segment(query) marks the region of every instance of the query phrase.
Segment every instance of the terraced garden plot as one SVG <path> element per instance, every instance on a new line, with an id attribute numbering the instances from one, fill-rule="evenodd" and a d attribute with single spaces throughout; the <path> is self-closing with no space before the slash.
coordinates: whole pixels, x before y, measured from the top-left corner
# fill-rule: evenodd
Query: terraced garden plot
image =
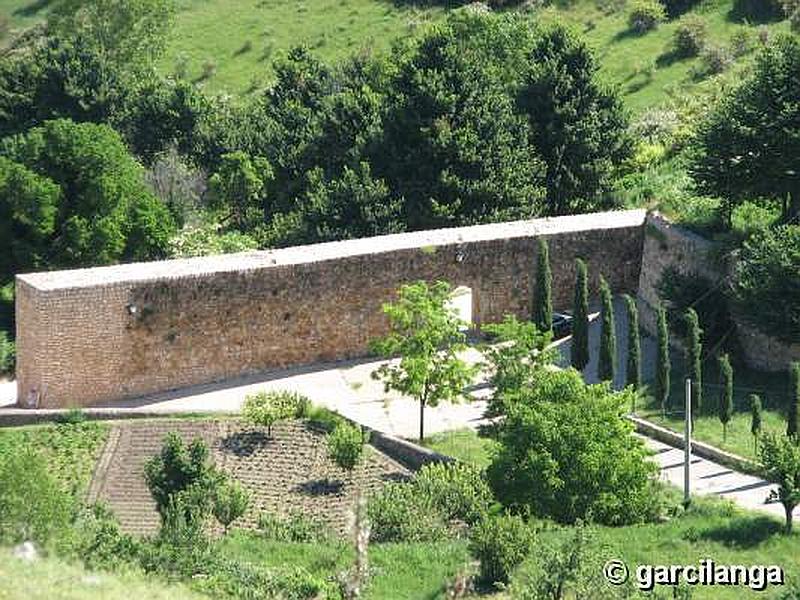
<path id="1" fill-rule="evenodd" d="M 171 431 L 179 433 L 187 442 L 196 437 L 202 438 L 209 446 L 214 463 L 238 480 L 251 492 L 252 502 L 247 514 L 235 526 L 254 527 L 261 512 L 267 510 L 281 514 L 296 510 L 317 517 L 337 531 L 345 531 L 348 513 L 355 501 L 355 483 L 328 458 L 324 432 L 306 423 L 295 421 L 273 426 L 271 438 L 266 435 L 266 429 L 249 427 L 236 420 L 197 421 L 181 420 L 120 422 L 113 426 L 94 475 L 89 494 L 89 500 L 106 502 L 119 519 L 124 530 L 138 534 L 151 534 L 158 528 L 158 516 L 144 479 L 144 463 L 160 451 L 164 437 Z M 368 445 L 367 459 L 355 477 L 366 490 L 374 489 L 390 481 L 407 478 L 410 474 L 403 466 Z"/>

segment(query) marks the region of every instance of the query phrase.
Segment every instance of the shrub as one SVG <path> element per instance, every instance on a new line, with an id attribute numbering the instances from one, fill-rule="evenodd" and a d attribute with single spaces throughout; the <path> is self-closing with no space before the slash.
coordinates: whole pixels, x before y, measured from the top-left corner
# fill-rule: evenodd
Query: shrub
<path id="1" fill-rule="evenodd" d="M 413 484 L 395 482 L 387 485 L 377 495 L 370 498 L 367 509 L 372 531 L 371 539 L 376 542 L 411 542 L 434 541 L 445 539 L 448 534 L 448 529 L 442 514 L 428 499 L 419 496 Z"/>
<path id="2" fill-rule="evenodd" d="M 486 519 L 473 528 L 470 536 L 469 547 L 471 555 L 480 561 L 480 579 L 487 584 L 507 584 L 513 572 L 527 557 L 533 545 L 535 538 L 534 532 L 520 516 L 502 515 Z"/>
<path id="3" fill-rule="evenodd" d="M 628 21 L 630 29 L 638 34 L 642 34 L 654 29 L 662 22 L 666 19 L 666 13 L 663 5 L 656 0 L 634 0 L 631 8 L 629 12 Z"/>
<path id="4" fill-rule="evenodd" d="M 729 67 L 733 60 L 730 50 L 724 46 L 712 45 L 704 48 L 700 55 L 701 69 L 694 72 L 697 77 L 702 77 L 721 73 Z"/>
<path id="5" fill-rule="evenodd" d="M 245 420 L 255 425 L 266 426 L 270 437 L 272 425 L 282 420 L 292 418 L 304 418 L 309 412 L 311 403 L 308 398 L 298 393 L 284 390 L 284 391 L 261 392 L 247 396 L 242 408 L 242 414 Z"/>
<path id="6" fill-rule="evenodd" d="M 201 438 L 194 439 L 187 448 L 179 434 L 173 432 L 167 435 L 159 455 L 152 457 L 145 465 L 145 478 L 149 489 L 156 503 L 156 507 L 162 519 L 162 526 L 172 524 L 179 528 L 183 521 L 200 528 L 209 511 L 215 489 L 222 477 L 210 462 L 208 446 Z M 181 509 L 185 511 L 183 515 L 177 514 Z"/>
<path id="7" fill-rule="evenodd" d="M 247 490 L 238 482 L 232 480 L 228 480 L 216 486 L 213 497 L 212 508 L 212 513 L 217 520 L 224 528 L 226 533 L 233 522 L 244 515 L 250 503 L 250 496 Z"/>
<path id="8" fill-rule="evenodd" d="M 560 522 L 571 523 L 590 516 L 600 523 L 615 525 L 644 521 L 655 517 L 659 509 L 653 485 L 653 476 L 657 471 L 639 440 L 632 435 L 632 425 L 623 416 L 626 407 L 631 405 L 630 390 L 617 393 L 611 392 L 607 385 L 586 385 L 577 370 L 541 373 L 535 383 L 517 403 L 511 407 L 499 435 L 499 447 L 487 472 L 490 483 L 498 499 L 506 506 L 520 510 L 531 510 L 533 514 L 550 517 Z"/>
<path id="9" fill-rule="evenodd" d="M 691 14 L 681 19 L 673 35 L 673 50 L 676 55 L 682 57 L 690 57 L 698 55 L 705 48 L 708 37 L 708 32 L 704 18 Z"/>
<path id="10" fill-rule="evenodd" d="M 437 463 L 424 466 L 416 475 L 413 483 L 418 497 L 426 499 L 439 510 L 445 520 L 459 520 L 471 525 L 482 519 L 487 512 L 493 500 L 493 495 L 481 471 L 470 465 L 458 463 Z"/>
<path id="11" fill-rule="evenodd" d="M 800 304 L 796 300 L 800 295 L 800 226 L 787 225 L 755 233 L 744 245 L 733 278 L 732 295 L 736 311 L 754 327 L 768 334 L 789 342 L 800 338 Z"/>
<path id="12" fill-rule="evenodd" d="M 16 350 L 14 342 L 11 341 L 7 332 L 0 330 L 0 375 L 13 373 L 15 369 Z"/>
<path id="13" fill-rule="evenodd" d="M 360 427 L 347 423 L 340 423 L 335 428 L 328 436 L 327 441 L 329 458 L 335 462 L 342 469 L 351 473 L 362 459 L 364 452 L 365 436 Z"/>
<path id="14" fill-rule="evenodd" d="M 71 549 L 63 548 L 60 541 L 58 552 L 63 555 L 68 552 L 77 559 L 81 560 L 86 567 L 93 570 L 116 570 L 121 567 L 139 564 L 144 545 L 134 537 L 121 531 L 119 523 L 111 511 L 106 506 L 94 504 L 79 511 L 72 528 L 78 539 L 73 541 Z"/>
<path id="15" fill-rule="evenodd" d="M 292 511 L 286 517 L 269 512 L 263 512 L 258 518 L 258 530 L 268 540 L 299 543 L 307 543 L 324 541 L 330 537 L 331 533 L 324 523 L 299 511 Z"/>
<path id="16" fill-rule="evenodd" d="M 752 50 L 752 37 L 750 29 L 746 28 L 739 28 L 731 35 L 731 53 L 736 58 L 743 56 Z"/>
<path id="17" fill-rule="evenodd" d="M 43 457 L 29 450 L 19 449 L 13 453 L 0 457 L 0 543 L 12 544 L 28 540 L 43 544 L 50 542 L 57 534 L 67 529 L 74 505 L 71 496 L 61 488 L 49 470 Z"/>

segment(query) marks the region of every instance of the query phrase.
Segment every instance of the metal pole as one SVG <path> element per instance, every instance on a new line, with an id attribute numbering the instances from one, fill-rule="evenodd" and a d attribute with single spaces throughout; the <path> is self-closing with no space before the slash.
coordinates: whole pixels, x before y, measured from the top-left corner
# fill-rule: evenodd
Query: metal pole
<path id="1" fill-rule="evenodd" d="M 691 403 L 691 379 L 687 378 L 685 382 L 685 427 L 684 450 L 684 507 L 687 509 L 691 502 L 690 493 L 690 473 L 691 451 L 691 441 L 692 417 L 691 412 L 692 408 Z"/>

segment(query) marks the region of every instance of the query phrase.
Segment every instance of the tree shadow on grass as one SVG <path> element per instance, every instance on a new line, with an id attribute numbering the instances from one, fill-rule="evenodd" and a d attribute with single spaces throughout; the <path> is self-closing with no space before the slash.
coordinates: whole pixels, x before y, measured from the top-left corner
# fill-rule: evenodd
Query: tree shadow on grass
<path id="1" fill-rule="evenodd" d="M 258 431 L 245 431 L 229 435 L 222 439 L 221 443 L 221 447 L 223 451 L 234 454 L 238 457 L 247 457 L 264 448 L 274 443 L 274 439 L 267 436 L 264 432 Z"/>
<path id="2" fill-rule="evenodd" d="M 53 2 L 53 0 L 34 0 L 34 1 L 13 11 L 13 16 L 28 17 L 32 17 L 37 15 L 41 11 L 49 7 Z"/>
<path id="3" fill-rule="evenodd" d="M 783 531 L 782 525 L 773 518 L 766 516 L 747 516 L 735 518 L 723 525 L 704 530 L 699 536 L 703 539 L 718 542 L 730 547 L 743 549 L 757 546 Z"/>
<path id="4" fill-rule="evenodd" d="M 781 9 L 775 5 L 765 0 L 735 0 L 731 9 L 726 17 L 729 22 L 756 24 L 764 24 L 777 22 L 783 20 L 784 16 Z"/>

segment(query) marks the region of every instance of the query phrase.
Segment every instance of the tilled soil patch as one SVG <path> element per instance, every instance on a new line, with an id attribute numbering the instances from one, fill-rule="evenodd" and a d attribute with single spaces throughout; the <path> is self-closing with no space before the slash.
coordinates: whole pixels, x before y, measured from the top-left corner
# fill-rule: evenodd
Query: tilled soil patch
<path id="1" fill-rule="evenodd" d="M 118 517 L 124 530 L 136 534 L 152 534 L 158 529 L 158 515 L 144 479 L 144 463 L 160 451 L 165 436 L 170 432 L 178 432 L 187 442 L 199 436 L 208 444 L 215 464 L 241 482 L 251 492 L 251 506 L 244 518 L 234 524 L 240 527 L 254 527 L 261 512 L 265 510 L 285 515 L 293 510 L 317 517 L 338 532 L 344 531 L 355 500 L 356 484 L 327 457 L 325 434 L 311 425 L 297 421 L 273 425 L 271 436 L 267 436 L 266 429 L 250 427 L 236 420 L 160 420 L 122 422 L 114 424 L 94 474 L 88 500 L 105 502 Z M 390 481 L 406 479 L 410 474 L 405 467 L 368 445 L 366 460 L 355 475 L 363 490 L 375 490 Z"/>

